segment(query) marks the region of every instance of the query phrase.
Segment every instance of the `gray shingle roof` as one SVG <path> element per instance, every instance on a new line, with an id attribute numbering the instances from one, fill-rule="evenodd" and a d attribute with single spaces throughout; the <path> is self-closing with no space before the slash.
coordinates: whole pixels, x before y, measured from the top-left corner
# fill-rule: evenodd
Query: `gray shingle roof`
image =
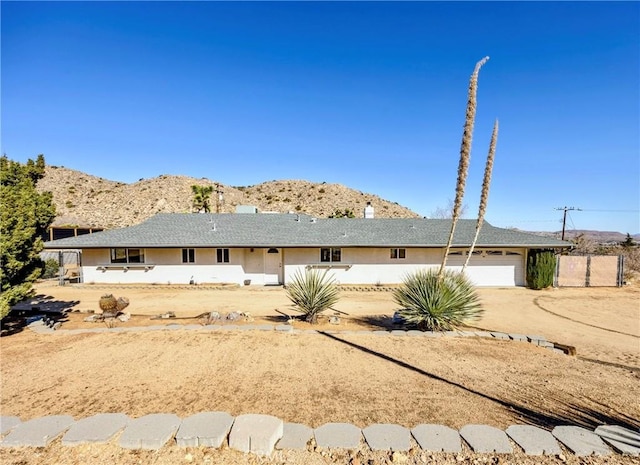
<path id="1" fill-rule="evenodd" d="M 47 242 L 44 248 L 53 249 L 65 249 L 131 247 L 143 248 L 254 247 L 439 247 L 446 245 L 451 225 L 450 220 L 428 219 L 390 219 L 386 218 L 366 219 L 362 218 L 346 219 L 313 219 L 307 215 L 285 214 L 178 214 L 166 213 L 157 215 L 139 225 Z M 494 227 L 485 222 L 476 247 L 524 247 L 541 248 L 570 247 L 570 243 L 551 238 Z M 476 220 L 459 220 L 454 239 L 454 246 L 469 246 L 473 238 Z"/>

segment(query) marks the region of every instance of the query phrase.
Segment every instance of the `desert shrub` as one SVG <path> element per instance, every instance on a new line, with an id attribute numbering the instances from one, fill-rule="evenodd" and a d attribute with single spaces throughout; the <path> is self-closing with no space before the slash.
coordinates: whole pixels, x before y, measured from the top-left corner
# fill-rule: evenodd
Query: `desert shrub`
<path id="1" fill-rule="evenodd" d="M 288 284 L 286 289 L 287 297 L 296 305 L 296 309 L 305 315 L 305 321 L 315 324 L 319 314 L 335 305 L 339 299 L 339 289 L 335 280 L 332 276 L 328 275 L 328 269 L 323 272 L 313 269 L 307 269 L 302 273 L 299 269 L 294 275 L 292 282 Z"/>
<path id="2" fill-rule="evenodd" d="M 526 278 L 527 282 L 527 287 L 538 290 L 547 288 L 553 286 L 556 267 L 556 257 L 552 251 L 532 250 L 529 254 L 527 265 L 527 274 Z"/>
<path id="3" fill-rule="evenodd" d="M 47 259 L 44 263 L 43 273 L 42 274 L 42 278 L 49 279 L 57 277 L 59 269 L 59 264 L 58 260 L 54 259 Z"/>
<path id="4" fill-rule="evenodd" d="M 399 312 L 409 324 L 414 324 L 421 330 L 441 331 L 454 329 L 468 321 L 476 319 L 483 313 L 475 288 L 464 274 L 450 270 L 445 270 L 440 277 L 437 268 L 416 271 L 406 276 L 401 286 L 393 291 L 394 301 L 401 306 Z"/>

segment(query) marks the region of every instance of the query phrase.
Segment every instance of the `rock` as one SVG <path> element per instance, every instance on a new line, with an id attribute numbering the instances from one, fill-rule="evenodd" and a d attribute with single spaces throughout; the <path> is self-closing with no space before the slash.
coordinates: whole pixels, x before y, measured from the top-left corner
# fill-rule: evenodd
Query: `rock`
<path id="1" fill-rule="evenodd" d="M 240 319 L 241 317 L 240 313 L 236 312 L 231 312 L 226 316 L 226 320 L 231 321 L 236 321 Z"/>
<path id="2" fill-rule="evenodd" d="M 336 324 L 336 325 L 340 324 L 340 318 L 337 316 L 330 316 L 329 319 L 329 323 L 332 324 Z"/>
<path id="3" fill-rule="evenodd" d="M 119 321 L 124 322 L 129 321 L 131 317 L 131 314 L 129 313 L 124 313 L 122 314 L 121 314 L 117 317 Z"/>
<path id="4" fill-rule="evenodd" d="M 408 459 L 407 455 L 397 451 L 392 453 L 391 460 L 394 463 L 405 463 L 409 460 Z"/>

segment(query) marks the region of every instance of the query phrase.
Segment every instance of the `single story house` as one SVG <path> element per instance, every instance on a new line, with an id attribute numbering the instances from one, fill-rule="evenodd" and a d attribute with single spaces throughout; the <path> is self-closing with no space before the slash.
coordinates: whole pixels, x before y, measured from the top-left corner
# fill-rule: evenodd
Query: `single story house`
<path id="1" fill-rule="evenodd" d="M 197 283 L 232 283 L 258 285 L 276 285 L 289 283 L 297 271 L 309 268 L 329 269 L 340 284 L 399 284 L 407 274 L 421 268 L 440 266 L 450 229 L 451 220 L 413 218 L 409 219 L 373 218 L 371 213 L 363 218 L 315 218 L 301 214 L 252 213 L 202 214 L 197 213 L 173 214 L 159 214 L 140 224 L 124 228 L 46 242 L 45 250 L 81 249 L 81 276 L 84 283 Z M 570 247 L 570 243 L 547 237 L 494 227 L 485 222 L 466 273 L 477 286 L 525 286 L 525 265 L 530 249 L 558 249 Z M 475 232 L 476 220 L 462 219 L 458 223 L 447 267 L 460 270 Z"/>

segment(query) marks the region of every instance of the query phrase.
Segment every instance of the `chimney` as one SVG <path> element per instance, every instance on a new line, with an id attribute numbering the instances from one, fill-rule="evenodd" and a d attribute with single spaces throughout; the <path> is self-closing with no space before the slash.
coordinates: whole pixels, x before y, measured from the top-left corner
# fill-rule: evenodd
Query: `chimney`
<path id="1" fill-rule="evenodd" d="M 364 218 L 374 218 L 374 209 L 371 205 L 371 202 L 367 202 L 367 206 L 364 209 Z"/>

